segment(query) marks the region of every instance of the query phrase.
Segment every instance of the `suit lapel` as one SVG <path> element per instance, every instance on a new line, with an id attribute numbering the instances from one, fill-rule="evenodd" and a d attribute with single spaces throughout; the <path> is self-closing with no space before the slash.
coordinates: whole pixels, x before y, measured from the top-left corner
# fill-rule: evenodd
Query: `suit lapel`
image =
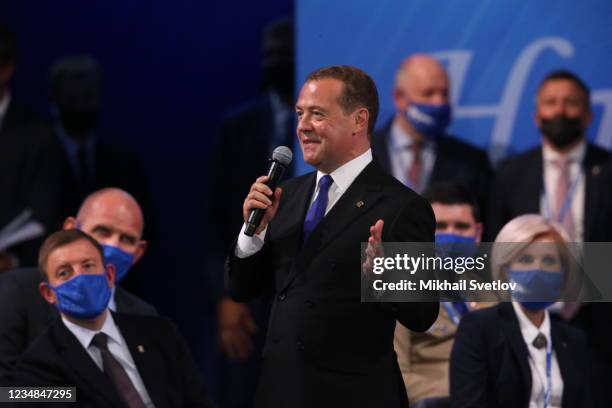
<path id="1" fill-rule="evenodd" d="M 568 395 L 575 391 L 579 391 L 571 388 L 573 384 L 580 383 L 574 377 L 575 373 L 569 353 L 567 343 L 563 337 L 558 326 L 555 321 L 551 319 L 551 330 L 552 344 L 559 366 L 559 367 L 564 384 L 562 398 L 562 405 L 568 407 L 569 403 L 566 399 Z"/>
<path id="2" fill-rule="evenodd" d="M 523 178 L 524 182 L 523 187 L 516 192 L 521 194 L 519 194 L 518 200 L 524 207 L 513 216 L 529 213 L 540 214 L 540 203 L 544 186 L 543 159 L 542 150 L 538 149 L 532 158 L 530 156 L 528 163 L 534 163 L 530 166 L 532 169 L 526 172 L 526 176 Z"/>
<path id="3" fill-rule="evenodd" d="M 357 177 L 348 189 L 318 225 L 303 244 L 302 249 L 298 252 L 290 272 L 281 289 L 284 290 L 293 280 L 299 271 L 306 270 L 318 254 L 345 230 L 353 221 L 370 210 L 382 196 L 382 191 L 380 187 L 369 183 L 375 165 L 372 161 Z M 359 241 L 354 244 L 359 247 Z"/>
<path id="4" fill-rule="evenodd" d="M 584 227 L 583 240 L 588 241 L 592 231 L 593 223 L 595 219 L 596 211 L 589 211 L 596 208 L 599 198 L 600 189 L 602 185 L 600 179 L 601 169 L 594 155 L 593 148 L 588 144 L 583 167 L 585 178 L 585 189 L 584 208 L 583 212 L 584 216 L 583 225 Z"/>
<path id="5" fill-rule="evenodd" d="M 58 316 L 53 327 L 53 331 L 59 348 L 59 352 L 62 356 L 67 365 L 71 367 L 83 381 L 87 383 L 90 390 L 96 391 L 97 395 L 111 402 L 115 406 L 123 406 L 116 389 L 110 380 L 96 364 L 80 342 L 76 338 L 64 325 Z"/>
<path id="6" fill-rule="evenodd" d="M 165 368 L 158 354 L 157 349 L 148 336 L 143 335 L 139 328 L 133 325 L 124 323 L 121 315 L 113 314 L 114 319 L 122 334 L 127 344 L 128 348 L 149 395 L 154 405 L 158 408 L 169 406 L 163 380 L 165 373 Z"/>
<path id="7" fill-rule="evenodd" d="M 502 318 L 502 327 L 517 361 L 522 375 L 525 394 L 523 398 L 524 401 L 528 402 L 532 384 L 531 371 L 528 363 L 529 353 L 520 329 L 519 323 L 511 303 L 501 303 L 499 307 L 499 311 Z"/>

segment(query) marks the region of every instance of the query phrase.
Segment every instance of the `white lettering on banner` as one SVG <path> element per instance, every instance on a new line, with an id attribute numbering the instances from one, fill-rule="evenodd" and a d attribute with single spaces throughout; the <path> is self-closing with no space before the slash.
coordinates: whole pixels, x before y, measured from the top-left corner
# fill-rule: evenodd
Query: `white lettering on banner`
<path id="1" fill-rule="evenodd" d="M 452 81 L 451 89 L 452 99 L 454 106 L 454 117 L 459 118 L 474 118 L 491 117 L 495 118 L 489 145 L 489 156 L 494 164 L 505 156 L 508 147 L 511 141 L 514 124 L 516 120 L 521 98 L 530 73 L 539 56 L 547 50 L 552 50 L 562 57 L 567 59 L 573 57 L 575 52 L 574 46 L 566 39 L 559 37 L 544 37 L 535 40 L 526 46 L 519 55 L 511 69 L 498 105 L 490 105 L 462 106 L 458 104 L 468 70 L 472 60 L 473 52 L 468 50 L 453 50 L 436 52 L 432 54 L 439 59 L 448 62 L 448 71 Z M 603 113 L 596 139 L 597 143 L 608 148 L 612 147 L 612 89 L 600 89 L 592 92 L 592 104 L 603 104 Z"/>

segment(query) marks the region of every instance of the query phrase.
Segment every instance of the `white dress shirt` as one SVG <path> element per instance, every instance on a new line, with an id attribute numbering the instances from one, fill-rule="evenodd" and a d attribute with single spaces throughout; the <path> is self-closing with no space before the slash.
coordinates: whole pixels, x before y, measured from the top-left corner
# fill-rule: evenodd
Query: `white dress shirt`
<path id="1" fill-rule="evenodd" d="M 408 173 L 414 159 L 414 153 L 410 148 L 413 143 L 412 137 L 405 132 L 395 120 L 391 127 L 388 149 L 392 173 L 394 177 L 405 185 L 420 193 L 410 182 L 408 178 Z M 424 139 L 421 152 L 422 168 L 420 185 L 422 191 L 430 180 L 436 158 L 435 147 L 435 141 L 432 138 Z"/>
<path id="2" fill-rule="evenodd" d="M 348 189 L 355 179 L 365 168 L 372 160 L 372 155 L 370 148 L 366 152 L 341 166 L 329 174 L 333 180 L 328 192 L 328 201 L 325 213 L 326 215 L 340 198 Z M 254 254 L 260 250 L 263 246 L 267 228 L 250 238 L 244 234 L 244 224 L 239 235 L 236 247 L 235 255 L 240 258 L 245 258 Z M 317 171 L 316 187 L 310 203 L 312 205 L 319 192 L 319 181 L 325 174 L 319 171 Z"/>
<path id="3" fill-rule="evenodd" d="M 0 129 L 1 131 L 3 125 L 6 114 L 11 100 L 11 96 L 9 91 L 7 90 L 4 95 L 2 99 L 0 101 Z"/>
<path id="4" fill-rule="evenodd" d="M 107 335 L 108 339 L 108 347 L 110 352 L 121 365 L 130 379 L 144 403 L 146 407 L 154 407 L 152 401 L 131 355 L 126 342 L 115 323 L 111 313 L 107 311 L 105 321 L 102 327 L 99 331 L 93 331 L 73 323 L 62 316 L 62 320 L 66 327 L 70 330 L 85 349 L 99 368 L 103 371 L 103 362 L 101 352 L 97 347 L 90 345 L 93 338 L 97 333 L 101 332 Z"/>
<path id="5" fill-rule="evenodd" d="M 529 408 L 540 408 L 544 406 L 544 397 L 547 385 L 546 366 L 546 348 L 537 349 L 532 343 L 540 332 L 546 337 L 547 345 L 552 345 L 550 329 L 550 320 L 548 310 L 544 311 L 545 315 L 544 320 L 539 328 L 534 325 L 524 313 L 519 303 L 512 302 L 513 307 L 518 319 L 521 332 L 529 353 L 529 364 L 531 372 L 532 382 L 529 404 Z M 552 390 L 549 408 L 557 408 L 561 407 L 563 388 L 563 381 L 555 351 L 552 348 L 551 368 Z"/>
<path id="6" fill-rule="evenodd" d="M 571 200 L 570 213 L 572 217 L 574 227 L 574 231 L 568 231 L 576 242 L 583 242 L 584 224 L 585 176 L 582 166 L 583 161 L 586 154 L 586 142 L 582 142 L 570 151 L 562 155 L 543 143 L 542 149 L 543 157 L 544 185 L 545 190 L 542 194 L 540 204 L 540 211 L 543 216 L 552 219 L 555 213 L 555 193 L 557 188 L 560 175 L 559 168 L 553 163 L 557 160 L 564 157 L 570 160 L 569 174 L 570 194 L 574 183 L 577 183 L 574 190 Z"/>

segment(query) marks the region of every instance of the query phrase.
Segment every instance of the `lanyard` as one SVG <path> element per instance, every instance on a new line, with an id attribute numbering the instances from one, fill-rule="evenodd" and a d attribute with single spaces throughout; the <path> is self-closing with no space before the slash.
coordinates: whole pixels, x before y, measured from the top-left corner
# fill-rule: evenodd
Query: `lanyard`
<path id="1" fill-rule="evenodd" d="M 544 408 L 548 408 L 550 404 L 552 391 L 552 373 L 551 375 L 552 367 L 552 345 L 548 345 L 546 352 L 546 386 L 544 396 Z"/>
<path id="2" fill-rule="evenodd" d="M 572 182 L 564 199 L 563 204 L 556 220 L 555 221 L 561 224 L 566 215 L 570 208 L 577 189 L 577 186 L 581 177 L 581 172 L 579 172 Z M 544 217 L 549 220 L 553 218 L 552 214 L 553 214 L 549 198 L 549 194 L 546 190 L 546 184 L 545 179 L 543 183 L 544 187 L 544 193 L 543 191 L 544 200 Z"/>
<path id="3" fill-rule="evenodd" d="M 461 318 L 469 310 L 468 306 L 463 301 L 464 309 L 463 311 L 459 311 L 453 304 L 453 302 L 442 302 L 443 305 L 448 315 L 455 325 L 459 324 Z"/>

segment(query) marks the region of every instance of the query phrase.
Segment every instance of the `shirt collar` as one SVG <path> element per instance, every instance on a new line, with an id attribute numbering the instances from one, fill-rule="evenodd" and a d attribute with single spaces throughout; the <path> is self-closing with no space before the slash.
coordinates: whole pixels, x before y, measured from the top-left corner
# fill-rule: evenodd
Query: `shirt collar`
<path id="1" fill-rule="evenodd" d="M 330 175 L 340 191 L 344 192 L 348 189 L 355 179 L 365 168 L 372 160 L 372 153 L 370 148 L 367 151 L 336 169 Z M 319 180 L 326 174 L 317 170 L 317 188 L 318 190 Z"/>
<path id="2" fill-rule="evenodd" d="M 548 163 L 562 159 L 566 159 L 572 162 L 578 163 L 582 163 L 586 154 L 587 142 L 584 140 L 577 145 L 572 149 L 566 153 L 559 153 L 549 146 L 545 144 L 542 144 L 542 151 L 544 162 Z"/>
<path id="3" fill-rule="evenodd" d="M 94 331 L 78 325 L 70 321 L 64 316 L 62 314 L 62 320 L 64 324 L 75 336 L 85 349 L 88 349 L 94 336 L 101 332 L 108 336 L 109 341 L 113 341 L 123 347 L 123 340 L 115 323 L 111 313 L 106 309 L 106 317 L 103 326 L 99 331 Z"/>
<path id="4" fill-rule="evenodd" d="M 512 302 L 513 307 L 518 319 L 522 335 L 528 345 L 532 344 L 533 340 L 541 333 L 546 337 L 547 345 L 551 345 L 550 322 L 549 314 L 548 310 L 544 310 L 545 315 L 543 322 L 539 328 L 534 325 L 532 321 L 528 318 L 518 302 Z"/>
<path id="5" fill-rule="evenodd" d="M 11 100 L 11 96 L 10 92 L 6 89 L 4 96 L 0 102 L 0 120 L 2 120 L 6 114 Z"/>
<path id="6" fill-rule="evenodd" d="M 399 124 L 397 120 L 395 120 L 392 122 L 390 134 L 391 140 L 391 145 L 394 151 L 400 151 L 405 150 L 411 147 L 414 142 L 413 137 L 409 134 L 405 132 Z M 427 138 L 427 137 L 423 139 L 423 148 L 435 148 L 435 142 L 434 138 Z"/>

